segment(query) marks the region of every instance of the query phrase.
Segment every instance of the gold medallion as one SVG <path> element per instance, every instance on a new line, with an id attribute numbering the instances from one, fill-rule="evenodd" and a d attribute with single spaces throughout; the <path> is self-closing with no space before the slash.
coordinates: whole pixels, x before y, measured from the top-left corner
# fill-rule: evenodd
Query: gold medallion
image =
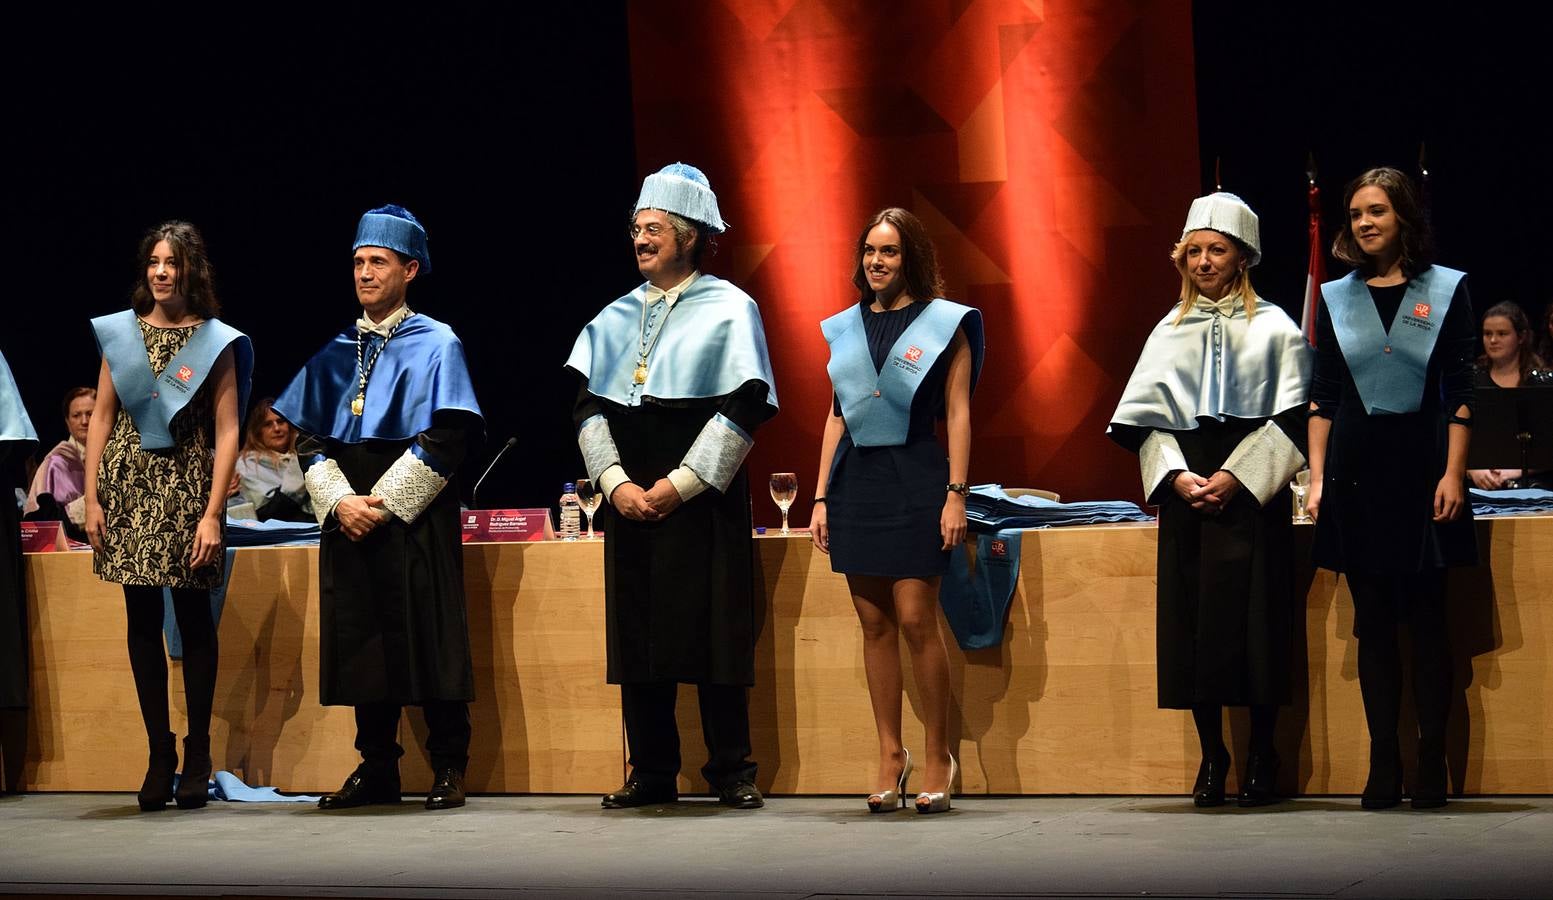
<path id="1" fill-rule="evenodd" d="M 639 363 L 634 372 L 633 377 L 634 383 L 639 385 L 644 384 L 647 378 L 647 366 L 643 363 Z"/>
<path id="2" fill-rule="evenodd" d="M 364 413 L 364 392 L 358 394 L 351 402 L 351 410 L 353 415 L 360 416 Z"/>

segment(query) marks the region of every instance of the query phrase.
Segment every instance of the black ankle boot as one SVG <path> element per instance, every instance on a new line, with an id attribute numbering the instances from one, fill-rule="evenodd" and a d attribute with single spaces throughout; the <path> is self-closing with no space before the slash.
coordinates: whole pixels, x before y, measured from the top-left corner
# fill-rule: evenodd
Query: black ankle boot
<path id="1" fill-rule="evenodd" d="M 1396 806 L 1400 802 L 1403 791 L 1403 777 L 1400 751 L 1396 743 L 1378 744 L 1371 742 L 1369 775 L 1361 800 L 1361 808 L 1373 810 L 1386 809 Z"/>
<path id="2" fill-rule="evenodd" d="M 1193 801 L 1195 806 L 1202 808 L 1221 806 L 1225 801 L 1225 789 L 1230 761 L 1230 756 L 1226 753 L 1221 756 L 1204 757 L 1193 790 Z"/>
<path id="3" fill-rule="evenodd" d="M 1246 775 L 1238 800 L 1238 806 L 1244 808 L 1256 807 L 1274 804 L 1281 800 L 1276 791 L 1277 776 L 1280 760 L 1274 751 L 1252 754 L 1247 766 Z"/>
<path id="4" fill-rule="evenodd" d="M 148 769 L 141 788 L 137 795 L 137 800 L 140 810 L 146 812 L 160 810 L 173 798 L 173 780 L 178 768 L 175 734 L 167 733 L 150 739 Z"/>
<path id="5" fill-rule="evenodd" d="M 209 750 L 209 735 L 197 737 L 192 735 L 185 738 L 183 772 L 178 784 L 175 798 L 177 807 L 181 809 L 192 809 L 205 807 L 208 799 L 210 777 L 212 773 L 212 761 Z"/>
<path id="6" fill-rule="evenodd" d="M 1431 809 L 1446 806 L 1449 778 L 1443 740 L 1426 739 L 1420 739 L 1418 750 L 1418 768 L 1411 793 L 1411 804 L 1413 809 Z"/>

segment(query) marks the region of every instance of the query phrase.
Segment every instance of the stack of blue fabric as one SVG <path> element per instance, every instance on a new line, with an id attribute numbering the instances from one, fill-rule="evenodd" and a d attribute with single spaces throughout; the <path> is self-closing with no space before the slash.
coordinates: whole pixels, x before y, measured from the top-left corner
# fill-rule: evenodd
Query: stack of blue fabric
<path id="1" fill-rule="evenodd" d="M 1540 489 L 1496 490 L 1481 490 L 1474 488 L 1469 491 L 1474 515 L 1544 515 L 1553 514 L 1553 491 Z"/>
<path id="2" fill-rule="evenodd" d="M 1148 522 L 1154 519 L 1134 503 L 1123 501 L 1091 501 L 1064 503 L 1029 495 L 1017 497 L 1010 497 L 999 483 L 973 486 L 966 502 L 969 529 L 978 532 L 994 532 L 1007 529 L 1035 528 L 1122 522 Z"/>
<path id="3" fill-rule="evenodd" d="M 289 522 L 279 520 L 259 521 L 251 519 L 237 519 L 228 517 L 226 525 L 227 547 L 249 547 L 303 544 L 318 544 L 320 537 L 320 527 L 313 523 Z"/>

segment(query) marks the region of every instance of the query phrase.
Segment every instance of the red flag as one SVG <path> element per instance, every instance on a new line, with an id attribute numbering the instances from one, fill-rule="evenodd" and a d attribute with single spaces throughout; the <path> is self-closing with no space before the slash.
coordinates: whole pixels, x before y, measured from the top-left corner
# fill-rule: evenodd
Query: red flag
<path id="1" fill-rule="evenodd" d="M 1321 225 L 1319 189 L 1311 178 L 1308 194 L 1309 204 L 1309 259 L 1301 323 L 1302 329 L 1310 346 L 1316 346 L 1316 323 L 1320 286 L 1325 279 L 1324 248 L 1321 238 Z"/>

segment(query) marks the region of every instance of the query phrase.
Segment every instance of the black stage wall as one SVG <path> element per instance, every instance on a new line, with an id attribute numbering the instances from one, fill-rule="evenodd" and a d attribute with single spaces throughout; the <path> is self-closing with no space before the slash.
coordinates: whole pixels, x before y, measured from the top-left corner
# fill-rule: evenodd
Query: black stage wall
<path id="1" fill-rule="evenodd" d="M 227 7 L 159 5 L 138 10 L 25 12 L 7 24 L 13 42 L 1 63 L 7 84 L 9 302 L 0 341 L 46 444 L 62 437 L 57 398 L 71 385 L 94 381 L 97 361 L 86 319 L 122 308 L 140 267 L 134 253 L 140 232 L 164 218 L 189 218 L 206 231 L 229 321 L 255 337 L 258 396 L 276 392 L 315 348 L 354 317 L 348 246 L 360 211 L 383 202 L 403 202 L 427 223 L 436 271 L 412 289 L 412 306 L 454 324 L 466 343 L 489 428 L 489 451 L 514 434 L 524 443 L 493 478 L 482 505 L 552 504 L 562 480 L 582 473 L 569 426 L 570 386 L 559 367 L 576 332 L 598 307 L 636 283 L 623 225 L 637 186 L 624 2 L 569 5 Z M 1547 23 L 1491 6 L 1450 15 L 1427 4 L 1253 4 L 1204 1 L 1192 5 L 1198 84 L 1197 108 L 1205 190 L 1219 157 L 1224 187 L 1242 194 L 1261 214 L 1266 259 L 1256 278 L 1259 290 L 1297 314 L 1306 261 L 1304 161 L 1317 156 L 1329 242 L 1344 182 L 1366 166 L 1385 163 L 1416 171 L 1419 143 L 1426 142 L 1441 262 L 1470 271 L 1477 307 L 1514 298 L 1535 314 L 1550 300 L 1546 281 L 1521 270 L 1548 252 Z M 694 60 L 664 60 L 671 77 L 697 78 Z M 1160 247 L 1161 282 L 1174 288 Z"/>

